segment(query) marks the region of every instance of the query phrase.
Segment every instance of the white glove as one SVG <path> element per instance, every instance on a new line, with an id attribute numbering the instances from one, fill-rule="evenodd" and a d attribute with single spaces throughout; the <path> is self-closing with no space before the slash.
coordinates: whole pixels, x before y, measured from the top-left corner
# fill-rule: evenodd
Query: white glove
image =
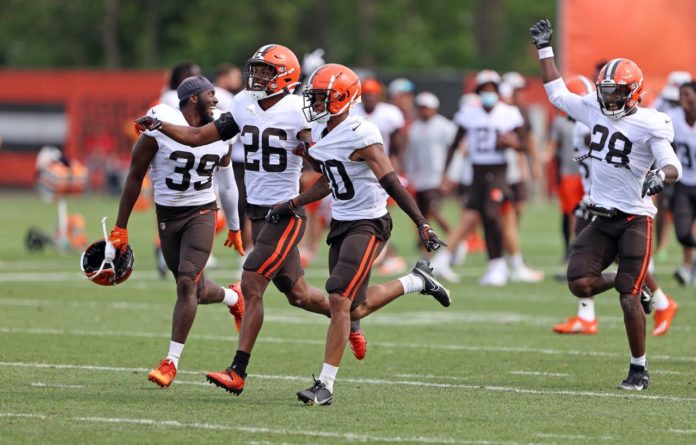
<path id="1" fill-rule="evenodd" d="M 322 48 L 318 48 L 308 54 L 305 54 L 302 63 L 302 71 L 307 75 L 309 75 L 315 71 L 315 70 L 326 63 L 323 57 L 325 52 Z"/>
<path id="2" fill-rule="evenodd" d="M 107 262 L 111 262 L 115 259 L 116 251 L 115 247 L 114 246 L 111 242 L 107 240 L 106 243 L 104 253 L 104 260 Z"/>

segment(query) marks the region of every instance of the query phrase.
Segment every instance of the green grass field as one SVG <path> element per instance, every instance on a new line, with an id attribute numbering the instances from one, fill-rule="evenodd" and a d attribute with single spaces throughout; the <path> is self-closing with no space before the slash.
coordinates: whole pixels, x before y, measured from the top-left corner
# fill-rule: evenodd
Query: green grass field
<path id="1" fill-rule="evenodd" d="M 310 385 L 312 373 L 320 373 L 327 319 L 292 308 L 274 288 L 265 295 L 266 321 L 249 368 L 246 391 L 238 398 L 206 383 L 203 372 L 225 368 L 233 357 L 237 339 L 231 318 L 222 305 L 200 306 L 174 385 L 164 391 L 146 380 L 146 373 L 166 355 L 175 290 L 173 279 L 161 280 L 156 275 L 152 249 L 153 213 L 133 215 L 129 228 L 136 258 L 134 275 L 121 287 L 101 288 L 79 277 L 78 252 L 62 256 L 54 251 L 28 255 L 23 248 L 23 235 L 30 224 L 52 230 L 56 209 L 29 194 L 0 194 L 0 379 L 0 443 L 139 443 L 328 444 L 351 443 L 492 444 L 696 443 L 695 340 L 691 327 L 696 321 L 693 289 L 679 289 L 670 276 L 680 257 L 673 241 L 670 264 L 658 264 L 658 279 L 680 304 L 680 313 L 667 337 L 647 339 L 652 387 L 641 393 L 624 393 L 614 388 L 627 372 L 629 355 L 618 299 L 613 291 L 598 298 L 599 336 L 569 337 L 552 334 L 551 325 L 576 312 L 576 300 L 552 275 L 562 270 L 559 225 L 556 207 L 531 205 L 522 224 L 522 241 L 528 263 L 548 273 L 544 283 L 491 289 L 476 285 L 485 263 L 481 254 L 472 255 L 460 270 L 467 279 L 451 288 L 454 303 L 445 310 L 430 297 L 408 295 L 362 322 L 369 341 L 367 359 L 358 363 L 347 350 L 336 384 L 334 404 L 329 407 L 306 407 L 296 400 L 295 392 Z M 117 199 L 93 197 L 70 201 L 69 208 L 86 216 L 91 239 L 100 236 L 99 217 L 115 218 Z M 402 214 L 396 215 L 393 239 L 411 263 L 416 259 L 415 232 Z M 237 266 L 232 251 L 223 248 L 221 237 L 214 251 L 224 267 L 208 274 L 219 283 L 232 282 Z M 322 259 L 306 272 L 311 283 L 322 288 L 328 271 Z M 373 275 L 372 283 L 387 280 Z"/>

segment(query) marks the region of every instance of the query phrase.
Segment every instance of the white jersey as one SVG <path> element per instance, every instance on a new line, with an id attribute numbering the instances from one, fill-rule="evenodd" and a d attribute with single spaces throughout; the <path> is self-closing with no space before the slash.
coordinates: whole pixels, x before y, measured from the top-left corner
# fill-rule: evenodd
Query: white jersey
<path id="1" fill-rule="evenodd" d="M 314 124 L 312 128 L 312 138 L 315 143 L 309 150 L 309 155 L 320 164 L 322 172 L 328 181 L 332 191 L 331 211 L 333 219 L 341 221 L 352 221 L 379 218 L 388 213 L 386 205 L 388 196 L 366 162 L 350 160 L 350 156 L 356 151 L 374 144 L 382 144 L 382 138 L 378 128 L 371 122 L 361 117 L 349 115 L 346 119 L 322 137 L 322 133 L 326 129 L 326 124 Z"/>
<path id="2" fill-rule="evenodd" d="M 573 134 L 573 146 L 574 158 L 579 158 L 588 152 L 588 147 L 586 144 L 586 136 L 590 134 L 590 130 L 585 124 L 576 121 L 574 125 Z M 590 194 L 590 176 L 591 172 L 590 167 L 590 158 L 582 160 L 576 161 L 578 165 L 578 169 L 581 177 L 584 193 L 588 195 Z"/>
<path id="3" fill-rule="evenodd" d="M 678 157 L 682 164 L 683 172 L 680 182 L 689 186 L 696 186 L 696 124 L 690 127 L 686 121 L 685 113 L 683 109 L 680 107 L 670 110 L 667 114 L 672 118 L 675 132 L 674 139 L 674 148 Z"/>
<path id="4" fill-rule="evenodd" d="M 179 109 L 179 101 L 178 96 L 176 90 L 168 90 L 163 92 L 160 98 L 159 103 L 164 104 L 176 109 Z"/>
<path id="5" fill-rule="evenodd" d="M 235 96 L 230 111 L 240 130 L 239 141 L 244 146 L 245 182 L 248 203 L 256 205 L 271 206 L 291 199 L 299 194 L 299 180 L 302 167 L 302 159 L 291 152 L 300 142 L 297 136 L 299 132 L 310 127 L 302 111 L 303 101 L 300 96 L 288 94 L 277 103 L 265 111 L 260 107 L 256 98 L 243 91 Z"/>
<path id="6" fill-rule="evenodd" d="M 177 207 L 201 205 L 216 201 L 216 197 L 213 181 L 213 175 L 220 161 L 229 151 L 229 144 L 219 141 L 199 147 L 193 148 L 176 142 L 159 131 L 144 131 L 146 135 L 157 139 L 158 149 L 151 163 L 150 173 L 154 191 L 154 202 L 160 205 Z M 148 115 L 173 124 L 187 126 L 189 125 L 181 111 L 165 104 L 159 104 L 148 111 Z"/>
<path id="7" fill-rule="evenodd" d="M 590 128 L 592 140 L 589 148 L 591 171 L 592 169 L 590 196 L 593 201 L 602 206 L 617 209 L 628 214 L 643 215 L 654 217 L 656 209 L 650 196 L 641 197 L 643 181 L 654 162 L 659 169 L 669 164 L 675 166 L 681 175 L 681 165 L 671 146 L 674 132 L 671 119 L 665 114 L 652 109 L 638 107 L 636 112 L 616 120 L 603 115 L 595 95 L 590 95 L 582 97 L 569 92 L 561 78 L 544 85 L 551 103 Z"/>
<path id="8" fill-rule="evenodd" d="M 408 141 L 404 154 L 404 170 L 410 182 L 416 191 L 420 191 L 438 188 L 442 182 L 448 150 L 456 134 L 456 126 L 444 116 L 438 114 L 425 121 L 419 119 L 413 122 L 408 131 Z"/>
<path id="9" fill-rule="evenodd" d="M 510 132 L 524 125 L 524 120 L 518 108 L 499 101 L 488 113 L 482 106 L 474 104 L 470 105 L 465 104 L 454 116 L 454 122 L 466 131 L 466 137 L 469 150 L 469 157 L 473 165 L 503 165 L 507 162 L 504 150 L 497 147 L 497 139 L 498 135 Z"/>
<path id="10" fill-rule="evenodd" d="M 372 113 L 367 113 L 362 103 L 355 105 L 350 112 L 352 115 L 365 117 L 376 125 L 380 132 L 383 140 L 384 151 L 388 156 L 390 153 L 391 134 L 405 126 L 405 120 L 403 114 L 399 108 L 394 105 L 388 103 L 380 102 L 376 106 Z"/>

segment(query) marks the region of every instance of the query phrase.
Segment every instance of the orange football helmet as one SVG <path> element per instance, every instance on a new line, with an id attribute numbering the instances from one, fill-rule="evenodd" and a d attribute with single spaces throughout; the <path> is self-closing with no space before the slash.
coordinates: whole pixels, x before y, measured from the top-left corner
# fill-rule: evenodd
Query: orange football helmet
<path id="1" fill-rule="evenodd" d="M 595 92 L 595 88 L 593 84 L 587 77 L 580 75 L 576 75 L 565 79 L 565 84 L 569 91 L 573 93 L 581 96 L 585 96 Z"/>
<path id="2" fill-rule="evenodd" d="M 298 85 L 301 72 L 300 64 L 295 54 L 285 46 L 274 44 L 270 44 L 262 47 L 246 62 L 244 71 L 245 87 L 247 91 L 259 100 L 281 94 L 292 93 Z"/>
<path id="3" fill-rule="evenodd" d="M 633 110 L 641 100 L 645 93 L 643 91 L 643 74 L 639 67 L 632 60 L 621 58 L 617 58 L 609 61 L 601 70 L 596 80 L 597 92 L 597 96 L 601 111 L 605 115 L 613 119 L 619 119 Z"/>
<path id="4" fill-rule="evenodd" d="M 362 94 L 371 94 L 382 95 L 383 89 L 381 82 L 375 78 L 369 77 L 364 79 L 361 83 L 362 90 Z"/>
<path id="5" fill-rule="evenodd" d="M 326 123 L 331 117 L 344 113 L 361 99 L 361 84 L 357 74 L 347 67 L 339 64 L 326 64 L 317 69 L 310 77 L 303 93 L 304 97 L 304 106 L 303 110 L 308 121 L 316 121 L 320 123 Z"/>

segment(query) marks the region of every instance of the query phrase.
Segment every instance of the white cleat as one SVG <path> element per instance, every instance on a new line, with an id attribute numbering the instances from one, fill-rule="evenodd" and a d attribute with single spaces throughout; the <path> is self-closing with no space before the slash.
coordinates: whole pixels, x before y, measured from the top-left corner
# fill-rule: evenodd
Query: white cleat
<path id="1" fill-rule="evenodd" d="M 453 265 L 458 266 L 463 265 L 466 260 L 469 248 L 467 240 L 460 242 L 455 251 L 452 261 Z"/>
<path id="2" fill-rule="evenodd" d="M 452 257 L 451 253 L 443 248 L 430 259 L 430 266 L 432 267 L 434 275 L 452 283 L 457 283 L 461 281 L 460 276 L 451 268 L 450 264 Z"/>
<path id="3" fill-rule="evenodd" d="M 532 269 L 526 266 L 525 266 L 511 270 L 510 279 L 512 282 L 525 283 L 535 283 L 543 281 L 545 276 L 544 272 Z"/>
<path id="4" fill-rule="evenodd" d="M 508 281 L 509 275 L 507 267 L 505 263 L 498 260 L 494 260 L 489 263 L 488 269 L 484 275 L 479 279 L 479 285 L 484 286 L 491 286 L 498 287 L 505 286 Z"/>

